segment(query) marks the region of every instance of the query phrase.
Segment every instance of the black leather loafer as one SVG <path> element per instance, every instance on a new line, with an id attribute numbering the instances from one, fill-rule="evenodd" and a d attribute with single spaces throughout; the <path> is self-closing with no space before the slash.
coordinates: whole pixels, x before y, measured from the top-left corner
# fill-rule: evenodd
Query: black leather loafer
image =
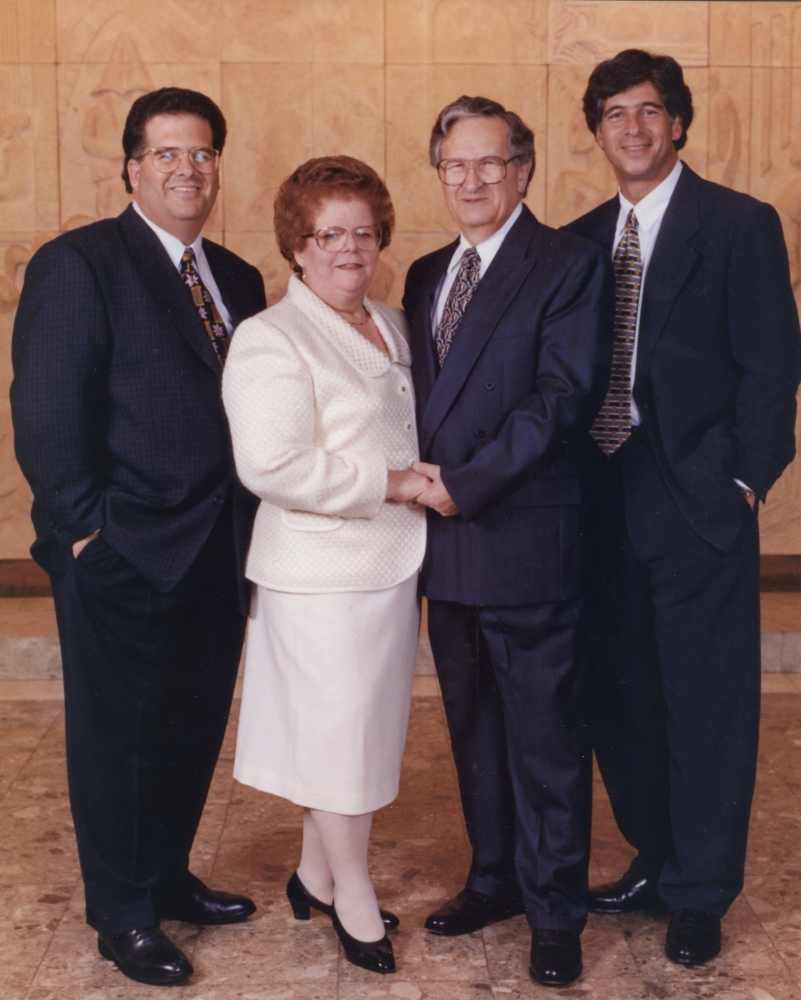
<path id="1" fill-rule="evenodd" d="M 175 985 L 185 982 L 193 972 L 193 967 L 183 952 L 174 945 L 158 927 L 151 927 L 110 935 L 98 934 L 98 949 L 101 956 L 115 963 L 119 970 L 130 979 L 148 985 Z"/>
<path id="2" fill-rule="evenodd" d="M 326 915 L 331 917 L 333 912 L 333 905 L 324 903 L 312 895 L 306 888 L 295 871 L 290 878 L 286 888 L 286 894 L 291 906 L 296 920 L 310 920 L 310 909 L 313 908 Z M 395 930 L 399 925 L 399 918 L 393 913 L 380 909 L 379 912 L 384 926 L 389 930 Z"/>
<path id="3" fill-rule="evenodd" d="M 509 918 L 524 912 L 523 904 L 519 897 L 506 897 L 498 899 L 466 887 L 456 896 L 433 913 L 429 915 L 424 924 L 425 929 L 432 933 L 443 936 L 454 936 L 466 934 L 479 930 L 491 923 Z"/>
<path id="4" fill-rule="evenodd" d="M 687 966 L 701 965 L 709 961 L 719 953 L 721 948 L 721 930 L 720 917 L 700 910 L 682 909 L 671 914 L 665 945 L 665 955 L 673 962 Z"/>
<path id="5" fill-rule="evenodd" d="M 357 966 L 376 973 L 387 974 L 395 972 L 395 963 L 392 945 L 386 935 L 380 940 L 373 942 L 362 942 L 352 936 L 345 930 L 332 906 L 331 918 L 333 926 L 342 944 L 345 955 L 348 961 Z"/>
<path id="6" fill-rule="evenodd" d="M 530 974 L 534 981 L 545 986 L 563 986 L 572 982 L 580 976 L 582 971 L 582 956 L 579 932 L 563 930 L 535 929 L 532 936 Z"/>
<path id="7" fill-rule="evenodd" d="M 204 886 L 191 892 L 179 900 L 166 904 L 160 908 L 159 915 L 161 919 L 177 920 L 201 925 L 214 926 L 242 922 L 255 912 L 256 907 L 252 900 L 245 896 L 212 890 Z"/>
<path id="8" fill-rule="evenodd" d="M 656 879 L 634 872 L 631 868 L 616 882 L 603 884 L 590 890 L 588 898 L 588 908 L 590 912 L 601 914 L 617 914 L 643 910 L 655 912 L 666 912 L 666 908 L 658 895 Z"/>

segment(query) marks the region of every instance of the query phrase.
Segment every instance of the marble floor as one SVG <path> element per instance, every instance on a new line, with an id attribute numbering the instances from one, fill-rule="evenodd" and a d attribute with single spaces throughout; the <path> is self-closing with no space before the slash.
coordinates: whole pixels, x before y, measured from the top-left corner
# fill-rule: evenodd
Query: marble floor
<path id="1" fill-rule="evenodd" d="M 668 963 L 662 952 L 666 921 L 642 916 L 591 918 L 583 937 L 585 970 L 581 980 L 562 990 L 546 990 L 531 984 L 527 972 L 529 932 L 522 916 L 458 939 L 437 939 L 420 926 L 427 912 L 461 887 L 469 857 L 441 702 L 434 678 L 419 677 L 416 687 L 400 797 L 376 816 L 372 845 L 372 868 L 381 904 L 402 916 L 394 941 L 398 972 L 387 978 L 357 970 L 344 959 L 328 920 L 318 914 L 308 923 L 293 921 L 283 888 L 298 858 L 300 819 L 298 808 L 233 782 L 232 770 L 236 725 L 230 726 L 194 851 L 193 870 L 214 887 L 250 892 L 258 904 L 258 914 L 244 925 L 209 930 L 171 922 L 164 927 L 190 956 L 197 970 L 190 983 L 168 994 L 187 1000 L 478 1000 L 551 996 L 609 1000 L 711 998 L 718 1000 L 801 1000 L 801 688 L 778 685 L 782 693 L 765 694 L 759 776 L 752 824 L 746 889 L 725 919 L 722 955 L 706 967 L 689 971 Z M 81 887 L 66 790 L 62 701 L 46 699 L 0 701 L 0 997 L 4 1000 L 132 1000 L 163 995 L 163 989 L 135 985 L 97 955 L 94 935 L 83 923 Z M 630 852 L 615 829 L 601 784 L 597 784 L 591 877 L 594 881 L 623 872 Z M 773 677 L 765 691 L 778 687 Z"/>

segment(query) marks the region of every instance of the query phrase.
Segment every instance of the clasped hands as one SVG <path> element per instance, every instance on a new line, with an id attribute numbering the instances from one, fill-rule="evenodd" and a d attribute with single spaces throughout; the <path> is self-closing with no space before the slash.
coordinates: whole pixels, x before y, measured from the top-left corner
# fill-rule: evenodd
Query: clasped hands
<path id="1" fill-rule="evenodd" d="M 440 470 L 440 466 L 421 462 L 414 462 L 409 470 L 389 470 L 388 477 L 386 500 L 401 503 L 414 501 L 432 508 L 443 516 L 451 516 L 460 513 L 442 481 Z"/>

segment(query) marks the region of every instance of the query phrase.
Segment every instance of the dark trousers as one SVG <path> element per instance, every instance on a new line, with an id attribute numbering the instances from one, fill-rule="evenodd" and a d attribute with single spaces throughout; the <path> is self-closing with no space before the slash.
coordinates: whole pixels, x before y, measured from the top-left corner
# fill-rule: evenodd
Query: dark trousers
<path id="1" fill-rule="evenodd" d="M 77 559 L 57 548 L 49 556 L 64 671 L 67 760 L 70 798 L 86 895 L 87 922 L 98 931 L 109 934 L 159 924 L 160 907 L 199 884 L 188 872 L 189 853 L 205 802 L 228 719 L 246 621 L 239 609 L 231 511 L 226 505 L 194 565 L 170 593 L 158 593 L 100 537 L 86 546 Z"/>
<path id="2" fill-rule="evenodd" d="M 733 550 L 722 553 L 697 536 L 681 515 L 659 470 L 645 432 L 641 428 L 609 459 L 598 453 L 594 504 L 597 549 L 588 618 L 593 663 L 593 738 L 596 755 L 621 833 L 639 851 L 636 868 L 659 878 L 659 894 L 670 909 L 691 908 L 723 915 L 742 888 L 748 823 L 755 778 L 760 699 L 759 557 L 757 517 L 744 506 L 744 527 Z"/>
<path id="3" fill-rule="evenodd" d="M 429 636 L 441 686 L 473 860 L 466 885 L 489 896 L 522 897 L 531 927 L 582 930 L 586 917 L 590 798 L 589 739 L 582 715 L 582 673 L 577 648 L 577 624 L 582 604 L 579 600 L 508 607 L 479 607 L 440 601 L 429 601 Z"/>

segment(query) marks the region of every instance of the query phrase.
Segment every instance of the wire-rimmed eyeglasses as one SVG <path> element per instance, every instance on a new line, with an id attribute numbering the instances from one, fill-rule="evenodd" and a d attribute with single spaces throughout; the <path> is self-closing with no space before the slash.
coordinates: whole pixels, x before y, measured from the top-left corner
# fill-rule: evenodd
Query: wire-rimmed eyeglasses
<path id="1" fill-rule="evenodd" d="M 318 246 L 324 251 L 334 253 L 346 248 L 348 236 L 353 235 L 357 248 L 367 251 L 377 250 L 380 246 L 382 234 L 380 228 L 373 226 L 362 226 L 352 230 L 348 230 L 338 227 L 328 227 L 322 228 L 313 233 L 303 234 L 304 238 L 314 238 Z"/>
<path id="2" fill-rule="evenodd" d="M 182 164 L 184 156 L 188 155 L 191 164 L 198 172 L 207 174 L 215 172 L 219 162 L 220 153 L 212 148 L 199 146 L 188 150 L 175 147 L 160 147 L 147 150 L 135 158 L 140 161 L 146 156 L 150 154 L 154 166 L 159 172 L 170 173 L 177 169 Z"/>
<path id="3" fill-rule="evenodd" d="M 507 164 L 519 158 L 519 154 L 505 160 L 501 157 L 486 157 L 470 160 L 451 158 L 441 160 L 437 166 L 438 175 L 441 181 L 448 186 L 459 186 L 464 182 L 471 167 L 473 168 L 480 182 L 486 184 L 494 184 L 499 183 L 507 176 Z"/>

